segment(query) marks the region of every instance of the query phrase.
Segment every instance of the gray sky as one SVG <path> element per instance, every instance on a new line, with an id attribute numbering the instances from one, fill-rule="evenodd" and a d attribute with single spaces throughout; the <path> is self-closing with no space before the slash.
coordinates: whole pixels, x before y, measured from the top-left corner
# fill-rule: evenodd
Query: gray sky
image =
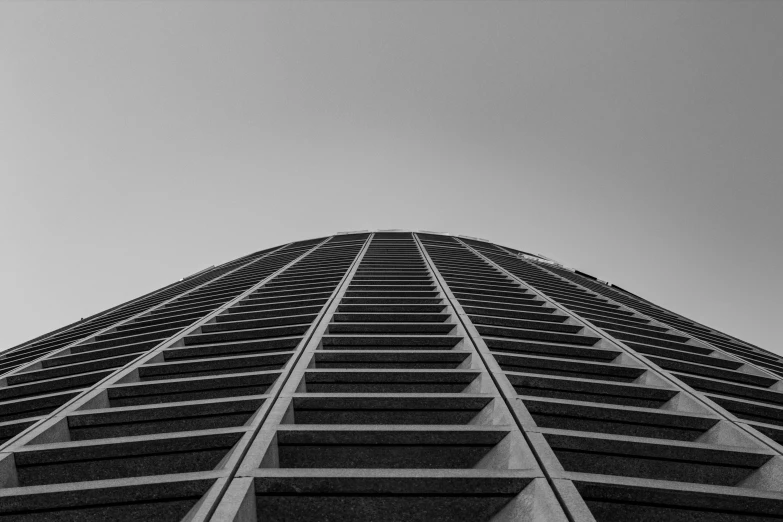
<path id="1" fill-rule="evenodd" d="M 476 236 L 545 255 L 615 283 L 682 314 L 779 353 L 782 285 L 779 268 L 783 245 L 783 2 L 560 2 L 369 2 L 139 2 L 4 2 L 0 8 L 0 350 L 146 292 L 201 269 L 262 248 L 339 231 L 373 228 L 427 229 Z"/>

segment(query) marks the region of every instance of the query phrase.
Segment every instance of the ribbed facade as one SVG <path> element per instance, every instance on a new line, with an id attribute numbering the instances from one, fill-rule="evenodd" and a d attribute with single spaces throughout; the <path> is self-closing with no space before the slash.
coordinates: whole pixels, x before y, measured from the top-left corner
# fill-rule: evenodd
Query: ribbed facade
<path id="1" fill-rule="evenodd" d="M 384 231 L 342 234 L 284 245 L 237 259 L 0 353 L 0 521 L 347 521 L 739 521 L 783 520 L 783 360 L 774 354 L 683 317 L 621 289 L 538 256 L 474 239 L 430 233 Z"/>

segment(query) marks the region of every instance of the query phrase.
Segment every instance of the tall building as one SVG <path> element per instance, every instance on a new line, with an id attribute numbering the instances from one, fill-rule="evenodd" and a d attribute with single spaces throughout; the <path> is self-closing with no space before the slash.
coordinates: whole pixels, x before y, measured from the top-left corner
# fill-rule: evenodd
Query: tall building
<path id="1" fill-rule="evenodd" d="M 754 521 L 783 519 L 783 360 L 774 354 L 676 314 L 627 291 L 538 256 L 472 238 L 426 233 L 384 231 L 340 234 L 261 251 L 202 272 L 0 354 L 0 521 L 56 520 L 229 521 Z"/>

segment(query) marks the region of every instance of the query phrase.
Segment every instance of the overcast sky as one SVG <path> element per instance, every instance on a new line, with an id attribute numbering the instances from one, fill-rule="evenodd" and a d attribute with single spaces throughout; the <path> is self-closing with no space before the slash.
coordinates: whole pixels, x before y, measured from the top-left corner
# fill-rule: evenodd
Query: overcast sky
<path id="1" fill-rule="evenodd" d="M 427 229 L 481 237 L 549 257 L 615 283 L 675 311 L 780 354 L 783 233 L 783 2 L 414 2 L 84 2 L 3 2 L 0 14 L 0 350 L 208 267 L 261 248 L 342 231 L 375 228 Z"/>

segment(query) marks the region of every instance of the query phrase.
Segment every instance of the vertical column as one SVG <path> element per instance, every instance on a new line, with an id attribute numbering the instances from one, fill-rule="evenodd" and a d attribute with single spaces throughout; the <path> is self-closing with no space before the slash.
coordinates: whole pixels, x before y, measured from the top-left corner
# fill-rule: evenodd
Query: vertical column
<path id="1" fill-rule="evenodd" d="M 424 260 L 414 239 L 410 233 L 377 233 L 350 276 L 350 283 L 340 291 L 280 396 L 217 511 L 213 520 L 505 520 L 554 521 L 566 519 L 525 441 Z"/>
<path id="2" fill-rule="evenodd" d="M 781 467 L 777 450 L 735 422 L 701 394 L 682 384 L 676 371 L 657 364 L 605 330 L 582 317 L 585 309 L 633 329 L 643 322 L 609 301 L 598 302 L 592 295 L 545 273 L 489 244 L 471 244 L 458 240 L 459 248 L 444 252 L 442 247 L 433 245 L 435 263 L 465 263 L 483 266 L 481 279 L 469 279 L 454 266 L 445 278 L 483 342 L 517 394 L 518 414 L 529 433 L 537 433 L 535 448 L 543 456 L 546 468 L 576 519 L 619 520 L 678 520 L 693 516 L 743 521 L 745 516 L 776 517 L 783 513 L 781 486 L 772 478 Z M 674 349 L 671 334 L 647 327 L 651 347 Z M 732 361 L 717 356 L 713 368 L 726 368 Z M 680 349 L 695 354 L 698 348 L 692 345 Z"/>

